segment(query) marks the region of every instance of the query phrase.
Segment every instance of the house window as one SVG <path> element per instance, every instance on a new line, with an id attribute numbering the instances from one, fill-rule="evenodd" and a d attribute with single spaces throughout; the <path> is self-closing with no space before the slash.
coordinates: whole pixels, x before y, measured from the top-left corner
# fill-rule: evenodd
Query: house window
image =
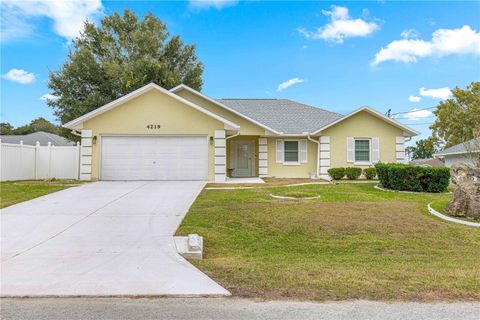
<path id="1" fill-rule="evenodd" d="M 370 140 L 366 139 L 355 139 L 355 162 L 370 162 Z"/>
<path id="2" fill-rule="evenodd" d="M 293 162 L 298 163 L 299 161 L 299 145 L 298 141 L 284 141 L 284 161 L 287 162 Z"/>

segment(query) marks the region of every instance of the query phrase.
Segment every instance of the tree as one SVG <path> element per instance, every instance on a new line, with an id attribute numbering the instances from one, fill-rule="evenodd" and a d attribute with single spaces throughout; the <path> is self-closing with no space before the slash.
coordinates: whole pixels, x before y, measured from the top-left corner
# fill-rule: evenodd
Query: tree
<path id="1" fill-rule="evenodd" d="M 480 137 L 480 82 L 472 82 L 465 90 L 458 87 L 452 90 L 453 98 L 443 101 L 438 104 L 437 109 L 433 112 L 437 117 L 431 128 L 434 136 L 444 141 L 446 148 L 476 138 Z"/>
<path id="2" fill-rule="evenodd" d="M 185 84 L 197 90 L 201 90 L 202 82 L 203 64 L 197 59 L 194 45 L 185 45 L 178 35 L 170 37 L 165 25 L 151 13 L 146 14 L 140 21 L 133 11 L 125 10 L 122 17 L 117 12 L 102 19 L 98 27 L 89 22 L 85 23 L 84 30 L 72 43 L 72 49 L 69 53 L 67 60 L 60 69 L 50 74 L 49 79 L 49 87 L 56 98 L 48 100 L 48 105 L 54 109 L 54 113 L 63 124 L 143 86 L 148 83 L 153 82 L 165 88 L 169 89 L 181 83 Z"/>
<path id="3" fill-rule="evenodd" d="M 6 122 L 2 122 L 1 124 L 0 122 L 0 135 L 9 135 L 13 134 L 13 127 L 10 123 Z"/>
<path id="4" fill-rule="evenodd" d="M 406 148 L 406 152 L 411 160 L 420 159 L 427 159 L 432 157 L 434 153 L 438 151 L 438 141 L 435 137 L 430 137 L 426 139 L 422 139 L 416 142 L 416 146 L 411 146 Z"/>
<path id="5" fill-rule="evenodd" d="M 30 124 L 19 127 L 13 130 L 13 134 L 18 135 L 24 135 L 36 132 L 41 131 L 57 134 L 59 134 L 59 127 L 45 119 L 41 117 L 35 119 L 30 122 Z"/>

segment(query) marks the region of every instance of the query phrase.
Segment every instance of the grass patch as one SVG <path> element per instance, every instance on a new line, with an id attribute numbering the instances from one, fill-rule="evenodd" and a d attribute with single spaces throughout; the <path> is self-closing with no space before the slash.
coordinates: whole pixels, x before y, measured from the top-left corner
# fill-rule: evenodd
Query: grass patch
<path id="1" fill-rule="evenodd" d="M 204 260 L 191 262 L 238 296 L 277 299 L 337 300 L 350 299 L 398 300 L 480 300 L 480 232 L 467 227 L 444 222 L 428 214 L 426 207 L 428 203 L 435 201 L 448 201 L 452 195 L 438 194 L 406 194 L 385 192 L 373 189 L 373 184 L 342 184 L 338 185 L 315 185 L 238 190 L 204 190 L 193 205 L 178 231 L 179 234 L 198 233 L 204 237 L 205 245 Z M 272 199 L 269 194 L 302 192 L 322 195 L 318 199 L 307 201 L 295 201 Z"/>
<path id="2" fill-rule="evenodd" d="M 292 190 L 287 189 L 287 191 L 283 190 L 279 191 L 275 191 L 274 195 L 277 196 L 290 197 L 299 199 L 306 198 L 311 198 L 319 196 L 320 194 L 316 192 L 310 191 L 297 190 L 296 188 L 292 188 Z"/>
<path id="3" fill-rule="evenodd" d="M 0 182 L 0 208 L 2 208 L 21 202 L 35 198 L 71 187 L 74 184 L 83 183 L 76 180 L 62 180 L 48 181 L 34 180 L 32 181 L 16 181 Z"/>

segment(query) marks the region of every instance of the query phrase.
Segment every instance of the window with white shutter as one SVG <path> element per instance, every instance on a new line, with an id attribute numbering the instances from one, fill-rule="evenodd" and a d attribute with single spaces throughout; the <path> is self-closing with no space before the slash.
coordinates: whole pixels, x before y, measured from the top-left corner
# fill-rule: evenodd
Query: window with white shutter
<path id="1" fill-rule="evenodd" d="M 300 162 L 303 163 L 307 163 L 308 156 L 307 153 L 308 147 L 308 143 L 306 139 L 302 140 L 300 140 Z"/>
<path id="2" fill-rule="evenodd" d="M 354 138 L 352 137 L 347 137 L 347 162 L 349 163 L 353 163 L 355 160 L 355 145 Z"/>
<path id="3" fill-rule="evenodd" d="M 380 161 L 380 151 L 379 138 L 377 137 L 373 137 L 371 142 L 372 154 L 372 163 L 376 163 Z"/>
<path id="4" fill-rule="evenodd" d="M 283 163 L 284 161 L 284 141 L 280 139 L 277 139 L 276 142 L 276 163 Z"/>

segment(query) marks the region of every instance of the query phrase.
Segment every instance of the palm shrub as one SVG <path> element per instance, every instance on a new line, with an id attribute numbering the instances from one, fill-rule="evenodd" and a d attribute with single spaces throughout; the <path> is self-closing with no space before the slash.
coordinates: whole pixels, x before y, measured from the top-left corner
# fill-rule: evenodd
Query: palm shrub
<path id="1" fill-rule="evenodd" d="M 345 175 L 345 168 L 341 167 L 337 167 L 339 168 L 332 168 L 328 169 L 328 173 L 334 180 L 338 180 L 342 179 Z"/>
<path id="2" fill-rule="evenodd" d="M 358 167 L 349 167 L 345 168 L 345 173 L 348 179 L 353 180 L 355 180 L 359 178 L 362 172 L 362 169 Z"/>
<path id="3" fill-rule="evenodd" d="M 374 179 L 377 174 L 376 171 L 375 167 L 371 167 L 363 169 L 363 173 L 366 178 L 367 179 L 369 180 Z"/>

